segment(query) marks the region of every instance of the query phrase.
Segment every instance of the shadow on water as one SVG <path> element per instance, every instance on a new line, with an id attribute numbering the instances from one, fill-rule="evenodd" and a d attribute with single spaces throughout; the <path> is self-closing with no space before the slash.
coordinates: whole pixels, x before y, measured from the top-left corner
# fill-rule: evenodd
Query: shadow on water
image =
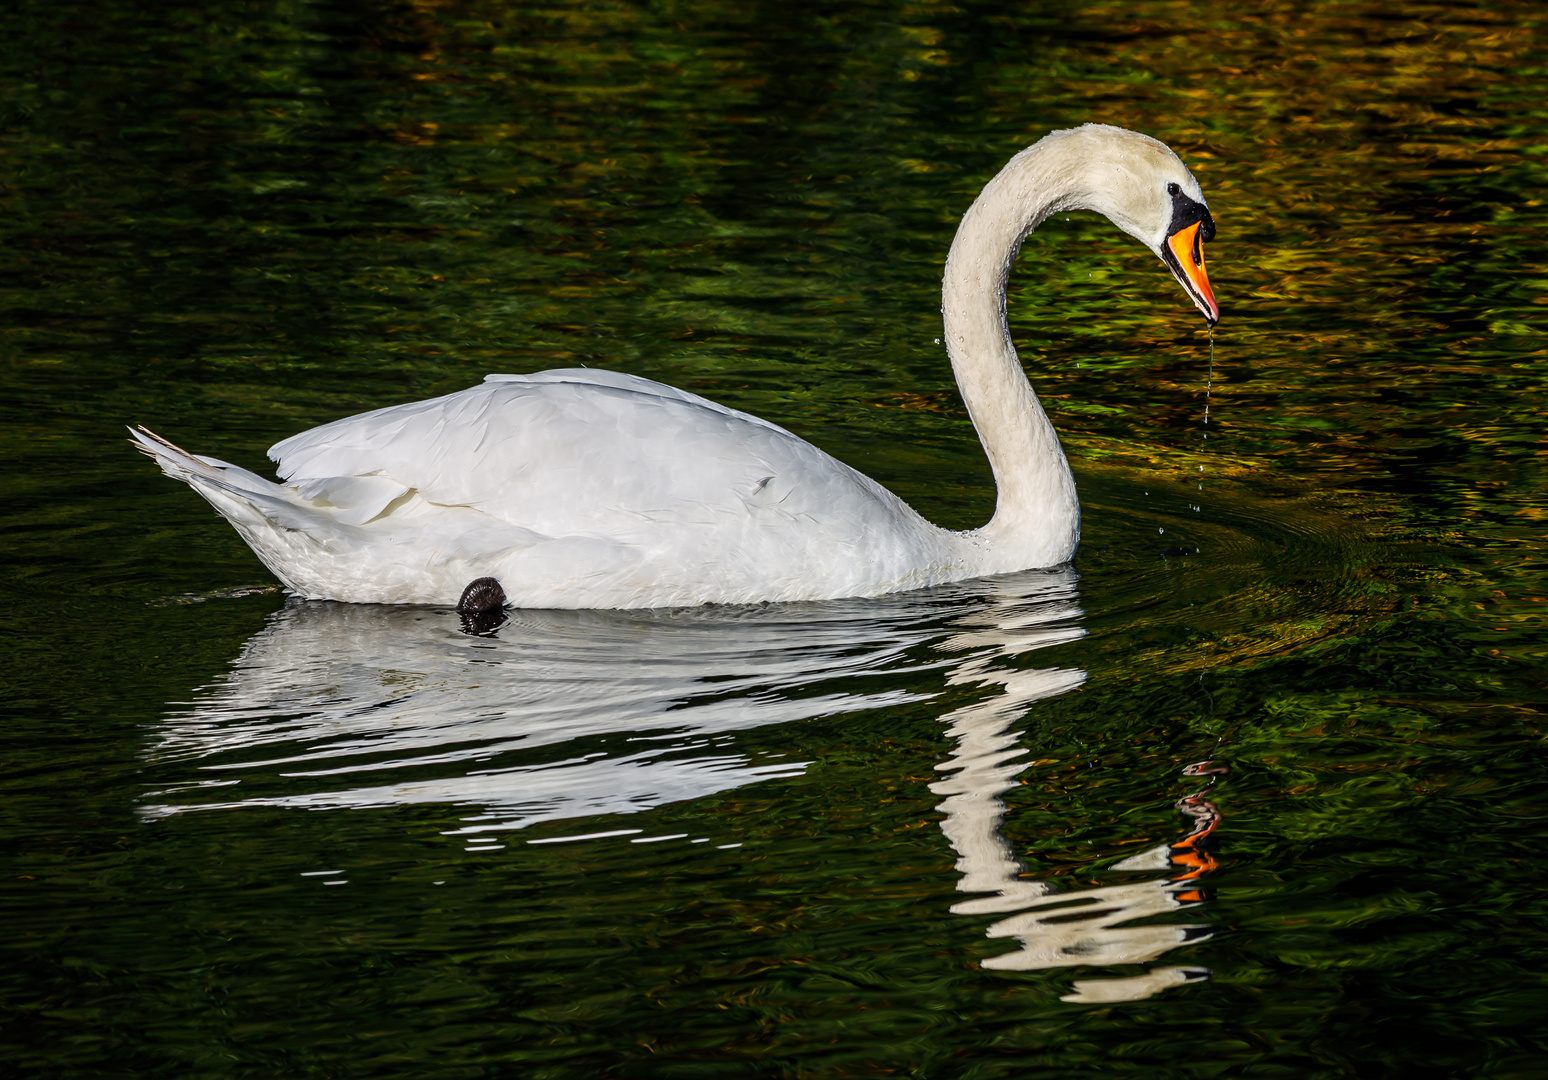
<path id="1" fill-rule="evenodd" d="M 938 718 L 954 745 L 930 790 L 943 797 L 941 830 L 957 855 L 958 891 L 985 894 L 951 906 L 959 916 L 996 916 L 985 935 L 1018 940 L 1020 950 L 984 960 L 984 969 L 1014 971 L 1146 964 L 1209 933 L 1206 926 L 1148 922 L 1203 900 L 1197 879 L 1215 865 L 1202 848 L 1219 815 L 1200 795 L 1178 804 L 1197 824 L 1187 836 L 1112 865 L 1119 885 L 1064 891 L 1028 876 L 1002 831 L 1006 793 L 1027 765 L 1020 724 L 1034 704 L 1081 687 L 1087 673 L 1075 667 L 1025 666 L 1026 657 L 1085 637 L 1074 570 L 1019 574 L 878 600 L 641 612 L 511 611 L 503 626 L 475 637 L 460 631 L 453 612 L 292 601 L 246 644 L 229 672 L 163 721 L 148 752 L 159 764 L 191 767 L 199 777 L 146 794 L 141 813 L 151 820 L 195 811 L 262 806 L 331 811 L 426 803 L 454 807 L 461 821 L 446 832 L 477 852 L 528 826 L 589 817 L 588 832 L 527 840 L 543 844 L 643 833 L 628 816 L 766 780 L 799 776 L 812 762 L 737 750 L 732 735 L 742 730 L 931 700 L 951 688 L 980 688 L 990 694 Z M 1163 966 L 1136 976 L 1080 980 L 1064 1001 L 1092 1003 L 1135 1000 L 1209 973 L 1200 967 Z"/>

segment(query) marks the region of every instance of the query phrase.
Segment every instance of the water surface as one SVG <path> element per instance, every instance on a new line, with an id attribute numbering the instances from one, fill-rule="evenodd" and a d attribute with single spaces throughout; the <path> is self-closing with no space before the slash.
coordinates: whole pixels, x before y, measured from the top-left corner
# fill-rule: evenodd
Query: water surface
<path id="1" fill-rule="evenodd" d="M 1265 4 L 1220 15 L 1191 4 L 655 4 L 226 0 L 186 7 L 21 0 L 0 16 L 0 491 L 6 948 L 0 1044 L 23 1075 L 672 1076 L 1537 1076 L 1544 1051 L 1543 524 L 1548 98 L 1541 18 L 1534 5 Z M 1155 260 L 1090 214 L 1052 220 L 1030 240 L 1012 279 L 1011 326 L 1078 476 L 1085 536 L 1076 565 L 867 602 L 638 613 L 519 612 L 489 637 L 463 635 L 453 612 L 300 603 L 286 599 L 228 526 L 121 441 L 126 422 L 255 469 L 278 438 L 349 413 L 461 388 L 489 373 L 588 364 L 662 379 L 789 426 L 954 528 L 983 523 L 994 492 L 939 345 L 938 280 L 956 219 L 1006 158 L 1050 129 L 1090 120 L 1134 126 L 1171 143 L 1198 174 L 1220 227 L 1209 268 L 1226 313 L 1213 338 Z"/>

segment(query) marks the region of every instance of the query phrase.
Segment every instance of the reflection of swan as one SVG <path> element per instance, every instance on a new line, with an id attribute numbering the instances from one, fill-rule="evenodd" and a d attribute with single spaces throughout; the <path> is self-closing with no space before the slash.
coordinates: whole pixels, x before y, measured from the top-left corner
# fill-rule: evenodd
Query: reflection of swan
<path id="1" fill-rule="evenodd" d="M 1022 970 L 1145 963 L 1202 935 L 1198 927 L 1124 925 L 1201 900 L 1198 880 L 1214 866 L 1205 844 L 1219 816 L 1201 792 L 1178 804 L 1196 822 L 1188 837 L 1126 859 L 1111 869 L 1160 877 L 1065 893 L 1029 878 L 1001 833 L 1002 794 L 1016 784 L 1025 752 L 1015 726 L 1033 702 L 1072 690 L 1086 679 L 1076 668 L 1020 668 L 1017 658 L 1082 636 L 1072 570 L 1006 575 L 875 600 L 651 612 L 517 611 L 494 639 L 465 636 L 445 610 L 293 602 L 274 614 L 224 675 L 160 725 L 151 755 L 165 781 L 141 806 L 147 817 L 256 806 L 325 810 L 444 805 L 458 818 L 446 831 L 474 843 L 548 823 L 530 843 L 574 838 L 566 819 L 603 816 L 587 826 L 608 835 L 643 831 L 645 819 L 612 818 L 804 771 L 808 762 L 748 749 L 747 729 L 920 701 L 944 683 L 992 693 L 941 717 L 957 747 L 931 790 L 944 797 L 942 830 L 958 854 L 959 890 L 979 894 L 952 907 L 960 916 L 995 916 L 987 936 L 1018 939 L 1022 949 L 987 959 L 985 969 Z M 1079 980 L 1069 1001 L 1110 1001 L 1142 997 L 1204 972 L 1198 968 L 1159 967 L 1139 976 Z M 1184 772 L 1211 776 L 1222 768 L 1202 762 Z"/>
<path id="2" fill-rule="evenodd" d="M 1211 322 L 1218 318 L 1200 248 L 1215 230 L 1196 179 L 1164 144 L 1121 128 L 1089 125 L 1051 134 L 1012 159 L 963 217 L 947 263 L 942 295 L 946 347 L 999 488 L 995 515 L 986 527 L 962 534 L 934 527 L 881 486 L 776 426 L 679 390 L 632 376 L 588 369 L 491 376 L 480 387 L 334 422 L 273 446 L 283 486 L 218 460 L 194 457 L 145 432 L 134 437 L 168 474 L 189 483 L 227 517 L 275 575 L 300 596 L 364 602 L 452 603 L 471 578 L 494 576 L 515 606 L 628 608 L 871 595 L 1068 561 L 1079 537 L 1075 486 L 1055 433 L 1025 377 L 1008 333 L 1005 309 L 1008 272 L 1026 235 L 1053 212 L 1098 210 L 1161 257 Z"/>
<path id="3" fill-rule="evenodd" d="M 1024 764 L 1013 725 L 1033 702 L 1069 691 L 1084 682 L 1084 672 L 1059 669 L 1023 670 L 994 663 L 1083 635 L 1071 624 L 1047 626 L 1048 609 L 1023 605 L 1015 595 L 1000 595 L 987 608 L 962 622 L 977 626 L 948 640 L 942 647 L 969 656 L 950 673 L 948 682 L 998 687 L 1004 692 L 941 717 L 957 742 L 956 754 L 936 768 L 953 775 L 930 786 L 945 798 L 938 808 L 947 815 L 941 827 L 959 855 L 960 891 L 992 894 L 958 902 L 951 911 L 964 915 L 1009 914 L 986 928 L 988 938 L 1018 938 L 1022 949 L 983 960 L 984 968 L 1014 971 L 1146 963 L 1179 946 L 1209 936 L 1203 927 L 1168 924 L 1133 926 L 1134 920 L 1165 914 L 1201 898 L 1195 880 L 1214 866 L 1200 846 L 1219 820 L 1215 807 L 1197 795 L 1178 803 L 1197 823 L 1187 838 L 1124 860 L 1112 868 L 1121 871 L 1178 871 L 1166 877 L 1090 889 L 1056 892 L 1046 883 L 1022 877 L 1023 867 L 998 830 L 1005 810 L 999 796 L 1016 785 Z M 1202 968 L 1160 967 L 1138 976 L 1079 980 L 1065 1000 L 1076 1002 L 1136 1000 L 1208 972 Z M 1212 770 L 1202 763 L 1189 768 L 1192 776 Z"/>
<path id="4" fill-rule="evenodd" d="M 318 809 L 440 803 L 466 808 L 464 833 L 500 832 L 545 821 L 608 813 L 631 813 L 802 770 L 806 762 L 739 751 L 736 731 L 919 700 L 917 671 L 951 664 L 919 648 L 944 634 L 947 621 L 982 607 L 985 590 L 1011 588 L 1023 596 L 1057 601 L 1073 592 L 1074 574 L 1067 570 L 955 585 L 877 600 L 659 612 L 517 611 L 494 639 L 456 633 L 454 617 L 431 609 L 292 602 L 274 614 L 222 677 L 162 724 L 153 755 L 175 774 L 193 760 L 201 778 L 150 795 L 145 813 L 158 816 L 205 808 L 267 805 Z"/>

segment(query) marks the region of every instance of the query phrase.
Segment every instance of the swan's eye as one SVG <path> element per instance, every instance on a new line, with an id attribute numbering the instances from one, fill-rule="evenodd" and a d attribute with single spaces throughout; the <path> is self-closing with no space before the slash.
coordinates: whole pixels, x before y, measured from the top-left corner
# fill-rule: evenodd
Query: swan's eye
<path id="1" fill-rule="evenodd" d="M 1169 182 L 1166 188 L 1168 195 L 1175 196 L 1180 193 L 1180 188 L 1178 184 L 1174 182 Z"/>

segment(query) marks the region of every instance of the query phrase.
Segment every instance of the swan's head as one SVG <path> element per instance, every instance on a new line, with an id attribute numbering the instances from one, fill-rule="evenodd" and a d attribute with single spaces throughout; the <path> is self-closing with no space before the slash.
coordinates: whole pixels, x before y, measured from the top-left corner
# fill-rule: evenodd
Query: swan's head
<path id="1" fill-rule="evenodd" d="M 1196 178 L 1167 145 L 1140 133 L 1105 125 L 1089 124 L 1075 129 L 1052 133 L 1030 150 L 1052 143 L 1048 150 L 1081 178 L 1072 182 L 1070 205 L 1100 211 L 1123 230 L 1143 242 L 1165 263 L 1209 322 L 1216 323 L 1221 315 L 1207 276 L 1202 245 L 1215 236 L 1215 224 Z"/>

